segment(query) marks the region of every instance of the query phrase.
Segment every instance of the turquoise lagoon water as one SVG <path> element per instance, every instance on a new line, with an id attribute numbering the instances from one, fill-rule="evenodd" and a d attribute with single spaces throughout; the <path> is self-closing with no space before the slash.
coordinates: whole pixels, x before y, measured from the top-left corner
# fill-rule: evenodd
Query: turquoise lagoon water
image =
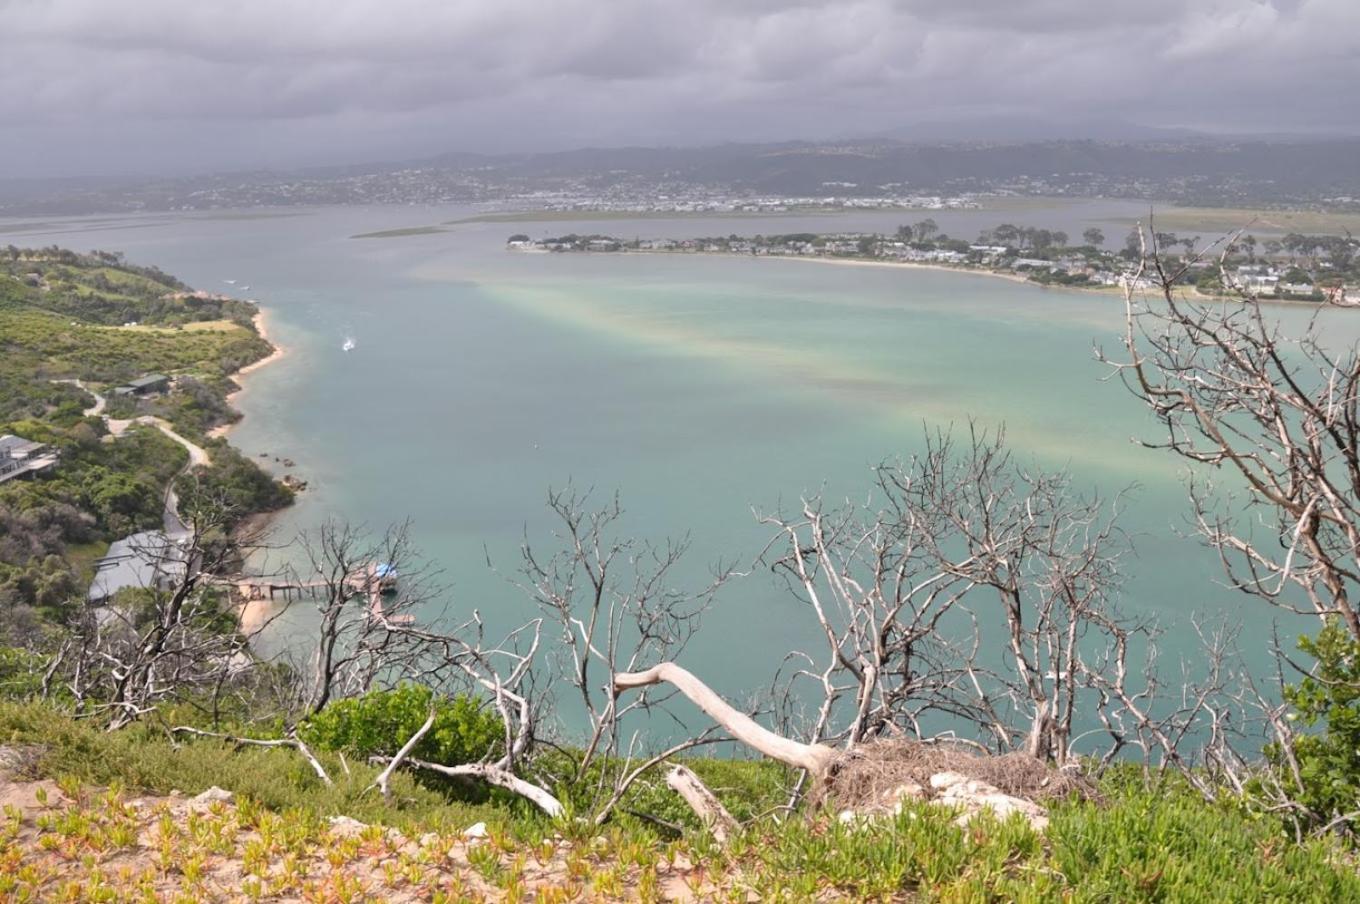
<path id="1" fill-rule="evenodd" d="M 453 219 L 460 211 L 375 208 L 230 215 L 157 216 L 0 223 L 0 242 L 122 250 L 209 290 L 234 291 L 230 278 L 268 308 L 272 332 L 290 354 L 252 376 L 237 403 L 246 416 L 232 438 L 246 453 L 291 458 L 311 488 L 275 524 L 280 539 L 334 516 L 380 527 L 410 517 L 420 545 L 450 583 L 450 614 L 479 610 L 492 625 L 509 627 L 532 610 L 509 582 L 522 537 L 552 547 L 544 504 L 548 487 L 593 487 L 601 499 L 617 490 L 628 513 L 623 529 L 653 539 L 689 533 L 694 547 L 681 577 L 698 586 L 716 559 L 748 564 L 769 537 L 753 516 L 818 492 L 838 500 L 865 497 L 875 463 L 920 449 L 923 432 L 976 420 L 990 429 L 1004 424 L 1015 455 L 1048 467 L 1069 467 L 1080 490 L 1109 495 L 1131 487 L 1123 522 L 1135 542 L 1122 607 L 1166 626 L 1163 654 L 1195 656 L 1186 628 L 1192 614 L 1240 613 L 1249 645 L 1263 640 L 1273 612 L 1221 588 L 1216 559 L 1190 539 L 1177 463 L 1131 441 L 1154 433 L 1140 406 L 1093 360 L 1093 345 L 1117 346 L 1122 305 L 1115 299 L 935 271 L 718 257 L 545 255 L 504 251 L 508 233 L 606 232 L 642 236 L 884 229 L 918 217 L 871 214 L 816 218 L 461 224 L 443 233 L 359 240 L 354 234 Z M 726 692 L 743 695 L 766 684 L 789 648 L 815 644 L 814 628 L 797 605 L 758 567 L 724 591 L 684 660 Z M 975 211 L 936 215 L 943 228 L 964 236 L 1004 220 L 1079 231 L 1138 213 L 1140 206 L 1088 201 L 1017 213 Z M 305 634 L 306 614 L 300 611 L 284 622 Z M 1336 325 L 1353 335 L 1354 317 Z"/>

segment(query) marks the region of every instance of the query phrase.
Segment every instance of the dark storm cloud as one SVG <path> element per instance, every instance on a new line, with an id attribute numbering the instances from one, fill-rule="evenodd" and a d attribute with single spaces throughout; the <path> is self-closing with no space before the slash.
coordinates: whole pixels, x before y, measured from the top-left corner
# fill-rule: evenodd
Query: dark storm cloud
<path id="1" fill-rule="evenodd" d="M 899 0 L 612 0 L 203 0 L 0 0 L 0 166 L 12 173 L 210 167 L 400 156 L 444 149 L 534 149 L 585 143 L 684 142 L 830 136 L 892 131 L 922 120 L 962 120 L 1000 113 L 1062 119 L 1100 118 L 1235 131 L 1355 131 L 1360 70 L 1360 3 L 1355 0 Z"/>

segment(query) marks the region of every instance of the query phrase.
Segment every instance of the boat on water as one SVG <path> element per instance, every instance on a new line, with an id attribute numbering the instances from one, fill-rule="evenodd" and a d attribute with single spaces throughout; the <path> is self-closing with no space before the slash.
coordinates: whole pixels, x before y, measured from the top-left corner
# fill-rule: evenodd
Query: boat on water
<path id="1" fill-rule="evenodd" d="M 341 349 L 346 352 L 353 350 L 356 346 L 355 340 L 347 337 L 342 344 Z"/>

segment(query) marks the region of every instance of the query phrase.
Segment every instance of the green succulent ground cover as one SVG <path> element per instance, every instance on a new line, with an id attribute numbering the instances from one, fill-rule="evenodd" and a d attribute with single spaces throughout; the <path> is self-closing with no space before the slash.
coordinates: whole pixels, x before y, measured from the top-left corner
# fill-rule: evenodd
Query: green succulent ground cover
<path id="1" fill-rule="evenodd" d="M 1050 807 L 1051 825 L 1040 834 L 1018 819 L 1002 822 L 983 817 L 959 828 L 953 813 L 922 802 L 880 821 L 845 823 L 832 813 L 767 814 L 781 802 L 784 774 L 766 762 L 696 758 L 687 761 L 747 825 L 723 847 L 696 825 L 682 805 L 659 806 L 666 791 L 659 779 L 643 782 L 617 817 L 599 828 L 566 817 L 554 822 L 512 798 L 420 782 L 409 774 L 398 774 L 391 802 L 369 789 L 377 768 L 328 748 L 317 753 L 337 783 L 328 789 L 294 750 L 245 748 L 210 738 L 177 743 L 150 724 L 110 734 L 41 703 L 0 703 L 0 744 L 35 751 L 27 767 L 32 775 L 59 778 L 62 787 L 193 794 L 215 785 L 235 792 L 254 819 L 272 819 L 304 841 L 323 846 L 329 818 L 340 815 L 400 829 L 409 838 L 437 832 L 454 837 L 472 823 L 485 822 L 494 840 L 459 868 L 484 889 L 481 895 L 445 896 L 457 875 L 423 891 L 418 900 L 477 900 L 491 887 L 502 900 L 624 900 L 665 898 L 648 874 L 658 861 L 689 864 L 684 880 L 701 900 L 745 900 L 752 891 L 762 900 L 1327 902 L 1360 901 L 1360 878 L 1352 850 L 1329 838 L 1298 843 L 1284 838 L 1278 822 L 1229 806 L 1209 804 L 1174 780 L 1148 782 L 1134 771 L 1118 772 L 1101 781 L 1102 800 L 1062 802 Z M 546 842 L 588 852 L 551 892 L 525 893 L 532 857 Z M 21 886 L 13 840 L 0 843 L 0 886 Z M 353 734 L 336 718 L 324 729 L 314 727 L 312 737 L 355 750 Z M 679 836 L 629 812 L 661 813 L 684 828 Z M 475 718 L 463 721 L 440 744 L 455 744 L 462 729 L 476 733 Z M 385 900 L 381 890 L 370 885 L 356 900 Z"/>

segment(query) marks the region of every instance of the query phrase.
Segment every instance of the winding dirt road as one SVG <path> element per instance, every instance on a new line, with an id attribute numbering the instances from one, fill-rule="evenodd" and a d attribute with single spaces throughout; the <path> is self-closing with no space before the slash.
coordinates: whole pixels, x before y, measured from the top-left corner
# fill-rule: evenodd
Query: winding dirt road
<path id="1" fill-rule="evenodd" d="M 91 396 L 96 403 L 82 412 L 86 417 L 102 417 L 111 436 L 121 437 L 131 425 L 138 424 L 154 427 L 186 449 L 189 455 L 188 462 L 167 485 L 165 493 L 164 530 L 171 538 L 189 535 L 190 530 L 179 516 L 178 498 L 173 489 L 174 479 L 196 467 L 207 466 L 212 462 L 209 453 L 202 447 L 181 435 L 164 419 L 150 415 L 127 419 L 115 419 L 104 414 L 107 407 L 106 398 L 90 389 L 81 380 L 56 380 L 60 382 L 74 385 Z"/>

